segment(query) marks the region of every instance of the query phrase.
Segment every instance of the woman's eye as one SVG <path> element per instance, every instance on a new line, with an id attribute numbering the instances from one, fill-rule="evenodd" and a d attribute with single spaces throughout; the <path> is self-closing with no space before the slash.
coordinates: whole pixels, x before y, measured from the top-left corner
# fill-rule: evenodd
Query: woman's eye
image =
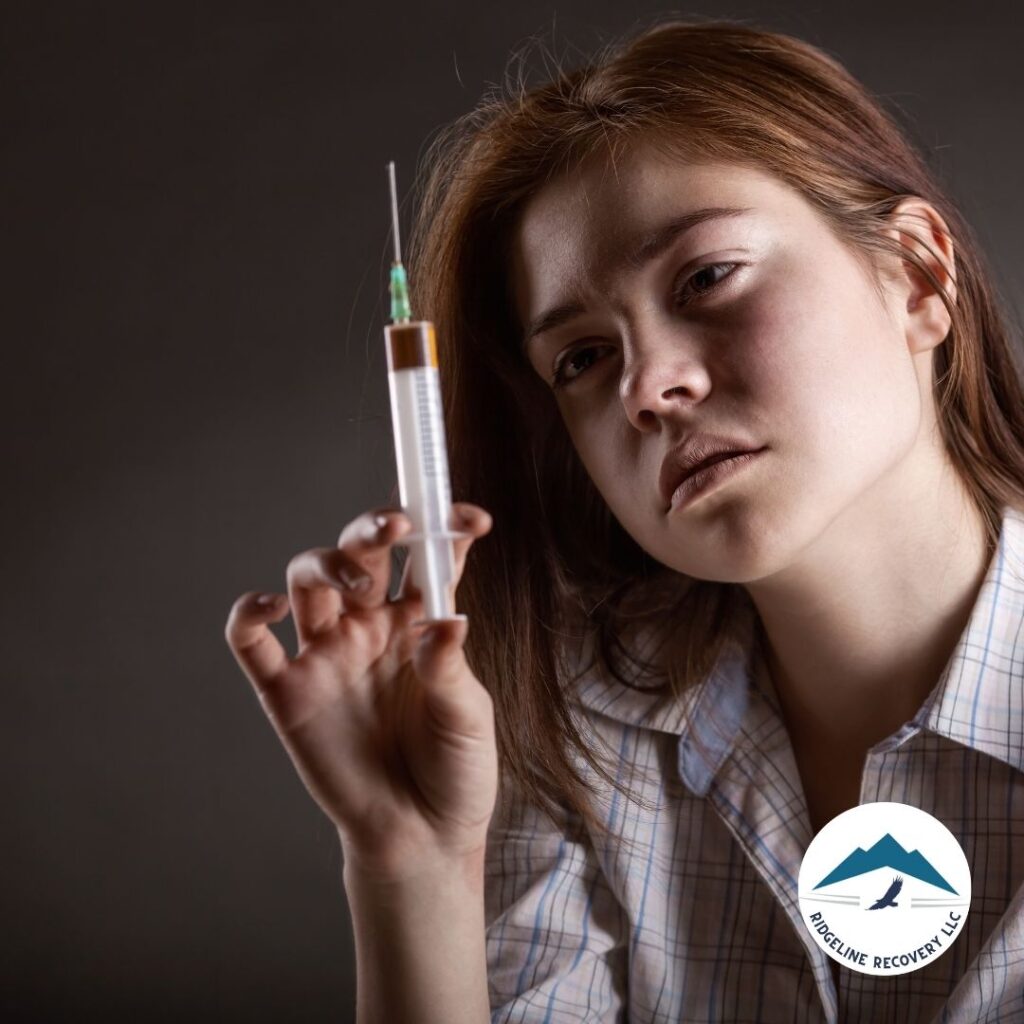
<path id="1" fill-rule="evenodd" d="M 736 263 L 714 263 L 701 267 L 687 277 L 680 288 L 674 292 L 674 297 L 679 305 L 689 305 L 715 290 L 725 279 L 729 277 L 740 264 Z M 576 365 L 578 360 L 597 350 L 601 346 L 588 346 L 575 349 L 558 362 L 554 370 L 551 385 L 554 390 L 565 386 L 585 373 L 590 364 L 588 363 L 572 376 L 566 376 L 564 369 L 567 365 Z M 695 297 L 686 297 L 687 285 L 702 278 L 708 282 L 700 289 Z M 729 272 L 714 280 L 707 280 L 711 272 L 727 268 Z"/>
<path id="2" fill-rule="evenodd" d="M 584 373 L 587 367 L 580 370 L 573 377 L 566 377 L 564 370 L 567 364 L 573 365 L 584 356 L 595 351 L 597 346 L 588 346 L 571 352 L 565 357 L 559 361 L 554 370 L 552 381 L 552 388 L 557 389 L 563 387 Z"/>
<path id="3" fill-rule="evenodd" d="M 686 298 L 686 286 L 708 275 L 713 271 L 727 268 L 728 272 L 721 277 L 710 281 L 704 289 L 698 291 L 696 299 L 714 290 L 724 280 L 740 265 L 736 263 L 715 263 L 701 267 L 687 278 L 675 293 L 676 300 L 681 304 L 685 305 L 694 302 L 694 298 Z"/>

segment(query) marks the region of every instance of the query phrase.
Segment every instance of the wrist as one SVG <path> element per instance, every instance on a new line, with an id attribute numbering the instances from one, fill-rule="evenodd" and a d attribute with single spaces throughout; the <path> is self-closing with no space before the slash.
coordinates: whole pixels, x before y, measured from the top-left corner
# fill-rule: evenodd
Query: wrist
<path id="1" fill-rule="evenodd" d="M 342 841 L 343 870 L 346 889 L 351 883 L 365 889 L 374 889 L 382 891 L 423 890 L 438 886 L 461 885 L 474 890 L 482 890 L 486 851 L 486 845 L 464 851 L 421 851 L 414 856 L 390 856 L 381 853 L 369 854 L 356 850 Z"/>
<path id="2" fill-rule="evenodd" d="M 415 1021 L 419 1024 L 483 1023 L 489 1020 L 483 856 L 482 851 L 459 857 L 420 856 L 400 869 L 396 864 L 384 871 L 378 862 L 348 855 L 344 869 L 344 882 L 356 949 L 357 1021 Z"/>

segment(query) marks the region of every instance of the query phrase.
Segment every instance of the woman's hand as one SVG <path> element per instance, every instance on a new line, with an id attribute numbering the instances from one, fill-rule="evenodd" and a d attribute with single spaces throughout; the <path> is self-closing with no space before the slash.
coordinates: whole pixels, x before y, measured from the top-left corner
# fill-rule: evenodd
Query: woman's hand
<path id="1" fill-rule="evenodd" d="M 343 528 L 336 547 L 315 548 L 296 555 L 287 566 L 287 592 L 262 605 L 256 592 L 244 594 L 232 607 L 225 630 L 228 645 L 253 687 L 308 791 L 339 830 L 346 859 L 364 873 L 397 879 L 431 866 L 482 855 L 497 793 L 497 759 L 492 698 L 468 667 L 462 648 L 469 624 L 464 620 L 440 622 L 440 642 L 431 643 L 424 627 L 410 624 L 425 613 L 420 591 L 407 583 L 409 562 L 396 598 L 389 602 L 390 547 L 412 528 L 402 509 L 380 509 L 362 514 Z M 457 584 L 471 543 L 491 529 L 491 516 L 476 505 L 457 503 L 451 519 L 464 534 L 453 541 Z M 295 622 L 299 653 L 291 659 L 267 625 L 284 619 L 290 606 Z M 369 578 L 368 590 L 352 586 L 361 574 Z"/>

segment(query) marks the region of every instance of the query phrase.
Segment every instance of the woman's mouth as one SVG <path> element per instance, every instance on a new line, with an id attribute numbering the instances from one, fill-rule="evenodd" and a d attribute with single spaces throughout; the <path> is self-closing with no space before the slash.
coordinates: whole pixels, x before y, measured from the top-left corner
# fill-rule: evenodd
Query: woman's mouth
<path id="1" fill-rule="evenodd" d="M 672 495 L 669 513 L 692 504 L 696 500 L 739 472 L 762 453 L 765 449 L 728 455 L 718 461 L 706 464 L 685 478 L 676 488 Z"/>

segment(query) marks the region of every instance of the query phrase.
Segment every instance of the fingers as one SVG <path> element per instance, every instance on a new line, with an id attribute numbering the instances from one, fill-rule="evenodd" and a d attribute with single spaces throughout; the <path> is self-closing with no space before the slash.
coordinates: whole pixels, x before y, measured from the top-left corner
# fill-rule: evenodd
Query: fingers
<path id="1" fill-rule="evenodd" d="M 293 611 L 300 648 L 326 633 L 333 631 L 337 625 L 339 614 L 351 606 L 360 606 L 362 597 L 374 589 L 373 576 L 368 574 L 363 566 L 342 549 L 322 547 L 302 552 L 292 558 L 286 569 L 287 586 Z"/>
<path id="2" fill-rule="evenodd" d="M 455 582 L 456 588 L 462 576 L 468 551 L 476 540 L 490 532 L 493 525 L 493 518 L 480 506 L 465 502 L 452 504 L 452 527 L 464 535 L 453 540 L 453 552 L 455 564 Z"/>
<path id="3" fill-rule="evenodd" d="M 402 509 L 378 508 L 364 513 L 345 526 L 340 535 L 336 548 L 314 548 L 296 555 L 287 566 L 287 586 L 300 649 L 337 627 L 339 615 L 345 612 L 376 608 L 387 601 L 391 572 L 391 550 L 412 528 L 411 520 Z M 451 524 L 462 535 L 453 541 L 457 580 L 461 577 L 467 551 L 476 538 L 489 532 L 492 522 L 490 515 L 480 507 L 466 502 L 453 505 Z M 396 597 L 399 601 L 416 592 L 409 579 L 409 563 L 407 559 Z M 459 513 L 466 513 L 466 522 L 460 522 Z"/>
<path id="4" fill-rule="evenodd" d="M 234 657 L 262 700 L 267 688 L 288 666 L 288 658 L 286 652 L 268 627 L 268 623 L 282 621 L 288 610 L 288 599 L 283 595 L 273 595 L 273 600 L 268 604 L 258 603 L 259 593 L 251 592 L 239 598 L 231 608 L 225 630 L 225 637 Z"/>
<path id="5" fill-rule="evenodd" d="M 300 650 L 319 637 L 336 629 L 341 612 L 380 606 L 386 599 L 391 570 L 390 546 L 412 526 L 403 512 L 393 509 L 375 509 L 360 515 L 345 527 L 335 548 L 314 548 L 296 555 L 288 564 L 286 577 Z"/>
<path id="6" fill-rule="evenodd" d="M 391 575 L 391 547 L 412 529 L 410 519 L 401 509 L 379 508 L 368 512 L 349 523 L 339 535 L 338 548 L 341 557 L 347 559 L 357 573 L 361 572 L 370 577 L 370 584 L 365 590 L 358 590 L 346 595 L 345 605 L 357 608 L 379 607 L 386 599 Z"/>
<path id="7" fill-rule="evenodd" d="M 463 575 L 467 554 L 474 541 L 487 534 L 493 526 L 493 518 L 481 507 L 470 503 L 460 502 L 452 505 L 451 528 L 463 535 L 453 540 L 453 554 L 455 565 L 455 586 Z M 410 579 L 411 560 L 407 559 L 403 567 L 402 575 L 395 596 L 396 601 L 404 600 L 417 591 Z"/>

